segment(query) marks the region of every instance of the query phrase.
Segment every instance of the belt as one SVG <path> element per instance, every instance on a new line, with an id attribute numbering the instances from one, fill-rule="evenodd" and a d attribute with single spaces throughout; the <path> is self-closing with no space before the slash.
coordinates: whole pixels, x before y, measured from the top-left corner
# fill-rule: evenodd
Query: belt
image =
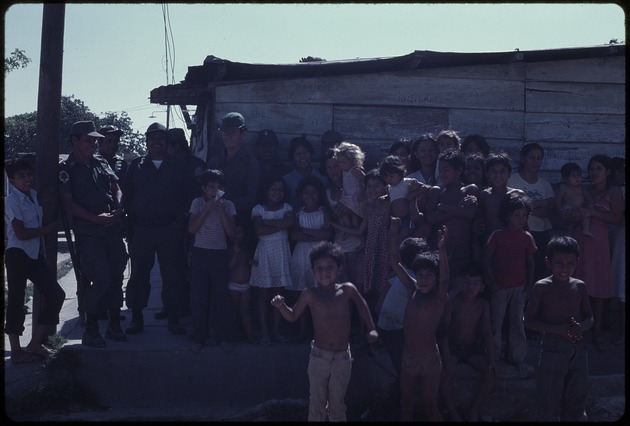
<path id="1" fill-rule="evenodd" d="M 138 226 L 153 227 L 158 227 L 170 225 L 174 224 L 174 223 L 178 216 L 160 217 L 156 218 L 133 215 L 132 218 L 133 224 Z"/>

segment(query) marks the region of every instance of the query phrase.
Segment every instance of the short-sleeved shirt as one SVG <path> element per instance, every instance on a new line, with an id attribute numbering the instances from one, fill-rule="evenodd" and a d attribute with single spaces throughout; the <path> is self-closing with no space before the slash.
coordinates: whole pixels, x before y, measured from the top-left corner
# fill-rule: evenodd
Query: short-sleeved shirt
<path id="1" fill-rule="evenodd" d="M 221 213 L 219 209 L 215 208 L 206 215 L 202 224 L 195 234 L 194 239 L 194 247 L 217 250 L 227 248 L 227 238 L 221 217 Z M 190 208 L 189 213 L 194 214 L 198 214 L 204 209 L 206 202 L 204 197 L 194 198 Z M 229 200 L 223 199 L 228 216 L 232 216 L 236 215 L 236 210 L 233 202 Z"/>
<path id="2" fill-rule="evenodd" d="M 18 248 L 24 251 L 29 258 L 37 260 L 39 254 L 41 241 L 41 237 L 24 240 L 17 239 L 12 223 L 13 218 L 23 222 L 25 228 L 29 228 L 33 229 L 42 227 L 42 219 L 43 211 L 37 200 L 37 194 L 35 190 L 30 190 L 30 198 L 24 193 L 14 188 L 5 199 L 5 211 L 4 215 L 5 219 L 6 235 L 7 239 L 5 249 L 14 248 Z"/>
<path id="3" fill-rule="evenodd" d="M 248 150 L 245 146 L 241 146 L 234 156 L 228 160 L 224 148 L 208 161 L 208 168 L 213 169 L 219 169 L 224 172 L 225 182 L 223 188 L 225 192 L 225 197 L 233 202 L 239 215 L 247 218 L 256 202 L 259 174 L 259 165 L 258 160 L 254 154 Z"/>
<path id="4" fill-rule="evenodd" d="M 551 185 L 548 181 L 542 178 L 538 177 L 537 182 L 532 184 L 525 181 L 517 171 L 511 175 L 507 182 L 507 186 L 509 187 L 523 190 L 530 199 L 535 200 L 542 200 L 551 198 L 555 198 L 555 194 Z M 552 225 L 550 219 L 546 217 L 533 216 L 533 214 L 529 216 L 528 223 L 529 230 L 535 232 L 539 232 L 552 229 Z"/>
<path id="5" fill-rule="evenodd" d="M 403 178 L 399 183 L 394 186 L 389 188 L 390 203 L 395 200 L 406 197 L 409 191 L 409 187 L 412 180 L 411 178 Z"/>
<path id="6" fill-rule="evenodd" d="M 494 251 L 492 262 L 492 266 L 495 276 L 497 284 L 500 288 L 511 288 L 526 285 L 526 266 L 527 256 L 533 255 L 537 248 L 531 235 L 526 231 L 522 229 L 503 228 L 494 232 L 490 237 L 487 243 L 488 248 Z"/>
<path id="7" fill-rule="evenodd" d="M 407 289 L 397 276 L 393 276 L 389 281 L 391 285 L 384 299 L 378 321 L 378 327 L 384 330 L 402 330 L 403 328 L 404 316 L 409 296 L 409 293 Z M 413 275 L 413 270 L 406 268 L 407 272 Z"/>
<path id="8" fill-rule="evenodd" d="M 60 193 L 70 194 L 74 203 L 86 210 L 96 215 L 112 212 L 116 207 L 115 195 L 112 191 L 112 183 L 118 182 L 118 178 L 105 159 L 96 153 L 89 160 L 87 165 L 77 162 L 72 152 L 66 160 L 60 163 L 58 179 Z M 75 233 L 89 235 L 104 235 L 107 229 L 94 223 L 74 217 L 73 221 Z"/>

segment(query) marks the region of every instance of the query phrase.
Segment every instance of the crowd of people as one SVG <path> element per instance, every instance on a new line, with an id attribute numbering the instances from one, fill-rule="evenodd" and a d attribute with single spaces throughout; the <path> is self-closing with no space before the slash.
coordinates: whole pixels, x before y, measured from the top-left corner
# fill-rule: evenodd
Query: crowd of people
<path id="1" fill-rule="evenodd" d="M 421 383 L 424 413 L 430 421 L 443 419 L 436 405 L 441 396 L 453 421 L 462 419 L 453 405 L 450 378 L 455 362 L 467 362 L 484 375 L 481 384 L 464 417 L 475 421 L 496 377 L 496 364 L 501 358 L 523 373 L 528 338 L 541 338 L 539 419 L 574 420 L 583 417 L 586 391 L 585 345 L 590 341 L 598 351 L 623 341 L 625 333 L 625 185 L 625 159 L 594 155 L 586 165 L 589 184 L 582 183 L 582 168 L 572 161 L 561 168 L 562 183 L 556 191 L 539 173 L 546 152 L 537 142 L 523 145 L 518 160 L 491 148 L 482 135 L 459 136 L 453 129 L 394 141 L 387 155 L 371 170 L 364 169 L 365 152 L 333 130 L 323 133 L 319 155 L 305 136 L 292 138 L 288 148 L 289 169 L 278 157 L 278 136 L 269 128 L 257 133 L 255 151 L 243 146 L 247 131 L 244 115 L 232 111 L 221 119 L 222 143 L 206 163 L 191 153 L 183 130 L 152 123 L 145 132 L 147 153 L 128 163 L 116 152 L 122 132 L 111 124 L 97 130 L 92 122 L 75 122 L 68 138 L 72 152 L 59 168 L 60 203 L 71 220 L 81 281 L 77 283 L 80 313 L 86 322 L 82 345 L 105 349 L 108 340 L 123 341 L 144 331 L 144 313 L 151 289 L 150 276 L 156 257 L 161 271 L 163 309 L 156 314 L 173 334 L 186 335 L 182 317 L 192 316 L 191 351 L 199 352 L 212 340 L 229 352 L 239 340 L 261 345 L 311 341 L 309 420 L 345 420 L 344 396 L 351 373 L 350 342 L 383 343 L 398 374 L 401 420 L 412 420 L 414 387 Z M 5 220 L 8 231 L 5 261 L 9 288 L 5 331 L 10 337 L 12 362 L 32 362 L 50 353 L 45 343 L 46 332 L 58 322 L 64 294 L 44 262 L 41 236 L 58 228 L 56 223 L 44 225 L 33 182 L 33 166 L 18 158 L 5 168 L 13 190 L 5 200 Z M 32 341 L 22 349 L 24 287 L 28 278 L 44 293 L 45 301 Z M 614 319 L 617 338 L 607 343 L 602 336 L 603 322 L 611 323 L 606 306 L 613 298 L 620 302 L 622 318 Z M 127 327 L 122 327 L 120 314 L 124 304 L 133 314 Z M 571 399 L 561 401 L 567 376 L 573 379 Z M 129 260 L 132 270 L 125 290 L 122 276 Z M 108 318 L 104 335 L 98 327 L 101 318 Z M 568 358 L 557 359 L 557 352 L 571 352 Z M 569 371 L 553 370 L 554 362 Z M 553 230 L 552 220 L 564 225 Z"/>

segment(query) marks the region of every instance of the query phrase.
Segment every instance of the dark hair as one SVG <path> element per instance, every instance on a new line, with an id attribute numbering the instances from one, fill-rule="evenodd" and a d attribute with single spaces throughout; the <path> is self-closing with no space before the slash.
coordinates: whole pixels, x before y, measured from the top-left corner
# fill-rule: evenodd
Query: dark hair
<path id="1" fill-rule="evenodd" d="M 296 191 L 296 194 L 301 198 L 304 190 L 307 186 L 311 186 L 315 188 L 318 192 L 318 205 L 324 205 L 326 197 L 325 196 L 325 192 L 324 186 L 320 179 L 314 176 L 308 176 L 299 181 Z"/>
<path id="2" fill-rule="evenodd" d="M 498 212 L 498 216 L 502 223 L 507 224 L 508 220 L 512 213 L 525 207 L 528 215 L 531 213 L 531 208 L 528 197 L 515 192 L 512 192 L 505 195 L 501 201 Z"/>
<path id="3" fill-rule="evenodd" d="M 457 149 L 460 149 L 461 139 L 457 131 L 447 129 L 439 132 L 435 139 L 439 142 L 439 139 L 443 138 L 447 138 L 456 142 L 457 146 Z"/>
<path id="4" fill-rule="evenodd" d="M 468 148 L 470 144 L 475 144 L 479 149 L 482 153 L 484 157 L 488 156 L 490 151 L 490 147 L 486 139 L 482 136 L 477 134 L 473 134 L 466 137 L 461 144 L 461 151 L 465 153 Z"/>
<path id="5" fill-rule="evenodd" d="M 580 175 L 582 171 L 580 166 L 576 163 L 572 162 L 568 162 L 563 165 L 560 170 L 562 178 L 567 179 L 572 173 L 576 172 Z"/>
<path id="6" fill-rule="evenodd" d="M 334 148 L 328 148 L 322 155 L 320 160 L 319 169 L 321 175 L 324 176 L 328 177 L 326 169 L 326 161 L 329 159 L 334 159 L 335 157 L 335 152 Z"/>
<path id="7" fill-rule="evenodd" d="M 405 149 L 410 155 L 411 153 L 411 140 L 406 137 L 402 137 L 392 143 L 389 149 L 388 154 L 390 155 L 394 155 L 394 152 L 401 148 L 401 147 Z"/>
<path id="8" fill-rule="evenodd" d="M 439 261 L 437 256 L 433 253 L 429 252 L 418 254 L 412 263 L 411 268 L 415 273 L 421 270 L 429 270 L 435 273 L 437 278 L 439 279 Z"/>
<path id="9" fill-rule="evenodd" d="M 428 141 L 432 143 L 435 149 L 436 153 L 438 152 L 437 141 L 432 133 L 428 133 L 420 136 L 414 139 L 411 146 L 411 156 L 410 161 L 408 167 L 408 172 L 414 172 L 420 169 L 421 166 L 419 160 L 416 156 L 415 153 L 418 147 L 421 142 Z M 436 160 L 437 162 L 437 155 Z"/>
<path id="10" fill-rule="evenodd" d="M 556 253 L 564 253 L 575 254 L 579 259 L 579 251 L 580 251 L 578 242 L 574 238 L 567 236 L 560 235 L 552 237 L 547 245 L 546 252 L 546 257 L 551 260 Z"/>
<path id="11" fill-rule="evenodd" d="M 484 265 L 481 261 L 472 261 L 461 268 L 458 274 L 460 276 L 476 277 L 478 276 L 483 278 L 485 274 Z"/>
<path id="12" fill-rule="evenodd" d="M 413 262 L 418 255 L 425 252 L 429 252 L 429 246 L 424 238 L 416 237 L 407 237 L 400 243 L 399 248 L 399 255 L 402 263 L 404 267 L 410 268 Z"/>
<path id="13" fill-rule="evenodd" d="M 295 137 L 290 141 L 288 151 L 288 159 L 292 161 L 294 153 L 298 146 L 302 146 L 310 152 L 313 157 L 315 154 L 314 149 L 311 143 L 307 140 L 305 136 L 301 136 L 299 137 Z"/>
<path id="14" fill-rule="evenodd" d="M 462 182 L 465 184 L 469 184 L 473 183 L 466 180 L 465 173 L 467 165 L 466 165 L 469 159 L 480 163 L 482 172 L 481 181 L 481 187 L 485 187 L 488 185 L 486 172 L 485 169 L 485 157 L 481 154 L 476 152 L 474 153 L 470 153 L 465 155 L 465 160 L 464 173 L 462 173 Z"/>
<path id="15" fill-rule="evenodd" d="M 605 155 L 601 154 L 597 154 L 593 156 L 592 156 L 588 163 L 588 168 L 590 168 L 592 162 L 597 162 L 603 165 L 605 169 L 612 171 L 612 162 L 611 158 Z M 607 176 L 606 183 L 606 184 L 607 189 L 610 185 L 612 177 L 612 173 L 611 173 Z"/>
<path id="16" fill-rule="evenodd" d="M 438 161 L 446 162 L 452 167 L 456 170 L 461 169 L 463 173 L 465 166 L 465 161 L 464 154 L 458 149 L 451 148 L 446 150 L 438 155 Z"/>
<path id="17" fill-rule="evenodd" d="M 207 169 L 200 174 L 198 179 L 201 185 L 204 187 L 209 183 L 216 182 L 222 186 L 225 182 L 225 178 L 224 174 L 221 170 L 215 169 Z"/>
<path id="18" fill-rule="evenodd" d="M 621 157 L 612 157 L 611 160 L 611 168 L 612 170 L 616 170 L 625 169 L 625 158 Z"/>
<path id="19" fill-rule="evenodd" d="M 401 176 L 405 176 L 405 167 L 402 161 L 398 156 L 394 155 L 389 155 L 383 159 L 379 166 L 379 175 L 392 174 L 396 174 Z"/>
<path id="20" fill-rule="evenodd" d="M 508 168 L 508 173 L 512 173 L 512 167 L 510 159 L 508 154 L 504 152 L 490 152 L 486 158 L 484 163 L 486 174 L 490 168 L 498 164 L 503 165 Z"/>
<path id="21" fill-rule="evenodd" d="M 333 243 L 329 241 L 322 241 L 313 246 L 309 252 L 309 256 L 311 268 L 313 268 L 316 261 L 320 259 L 329 257 L 333 259 L 336 263 L 338 267 L 342 267 L 343 257 L 343 252 L 341 248 L 338 244 Z"/>
<path id="22" fill-rule="evenodd" d="M 543 147 L 537 143 L 528 143 L 530 144 L 525 144 L 521 149 L 519 153 L 519 171 L 522 167 L 522 162 L 523 158 L 527 156 L 530 152 L 536 150 L 540 150 L 543 158 L 545 153 Z"/>
<path id="23" fill-rule="evenodd" d="M 258 188 L 258 200 L 259 204 L 264 204 L 267 200 L 267 193 L 273 184 L 277 182 L 281 182 L 283 186 L 284 190 L 284 198 L 279 202 L 283 203 L 286 202 L 289 194 L 289 190 L 286 182 L 283 177 L 279 174 L 272 173 L 272 174 L 265 176 L 261 181 Z"/>
<path id="24" fill-rule="evenodd" d="M 384 186 L 388 186 L 384 179 L 382 175 L 380 173 L 379 169 L 375 168 L 366 173 L 364 180 L 364 184 L 367 185 L 368 181 L 371 179 L 376 179 L 380 181 Z"/>
<path id="25" fill-rule="evenodd" d="M 24 158 L 18 158 L 10 161 L 5 167 L 6 174 L 9 179 L 13 179 L 16 173 L 19 171 L 25 170 L 34 171 L 34 168 L 32 164 L 28 159 Z"/>

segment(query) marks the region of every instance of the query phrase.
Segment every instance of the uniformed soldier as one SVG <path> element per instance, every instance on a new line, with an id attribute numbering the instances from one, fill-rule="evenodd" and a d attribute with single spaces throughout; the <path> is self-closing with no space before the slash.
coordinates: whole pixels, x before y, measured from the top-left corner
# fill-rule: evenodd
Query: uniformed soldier
<path id="1" fill-rule="evenodd" d="M 98 129 L 98 133 L 102 134 L 104 137 L 98 139 L 99 149 L 99 154 L 108 161 L 108 163 L 119 179 L 119 183 L 121 183 L 128 168 L 128 165 L 123 156 L 117 153 L 120 142 L 120 138 L 123 133 L 123 131 L 113 125 L 106 125 Z"/>
<path id="2" fill-rule="evenodd" d="M 122 283 L 124 270 L 128 259 L 121 231 L 121 220 L 123 211 L 121 203 L 121 194 L 117 177 L 105 159 L 96 153 L 97 139 L 104 136 L 97 132 L 92 121 L 80 121 L 73 124 L 69 136 L 72 150 L 66 161 L 60 163 L 59 178 L 59 189 L 61 202 L 67 213 L 72 216 L 75 235 L 80 256 L 80 269 L 83 276 L 89 284 L 84 291 L 84 308 L 86 315 L 86 327 L 81 344 L 97 348 L 104 348 L 107 344 L 99 332 L 98 316 L 104 309 L 108 310 L 109 318 L 105 337 L 118 341 L 125 341 L 127 337 L 120 327 L 120 309 L 123 303 Z"/>
<path id="3" fill-rule="evenodd" d="M 141 333 L 144 329 L 142 310 L 147 306 L 151 287 L 150 282 L 150 274 L 157 254 L 162 280 L 162 301 L 168 316 L 168 330 L 174 334 L 184 334 L 185 330 L 179 320 L 184 297 L 183 277 L 181 267 L 183 261 L 188 214 L 191 203 L 199 189 L 192 170 L 183 159 L 170 155 L 167 151 L 167 136 L 166 129 L 161 123 L 152 123 L 146 131 L 147 154 L 132 161 L 123 182 L 124 206 L 128 221 L 128 236 L 130 244 L 131 264 L 131 275 L 127 284 L 126 303 L 128 308 L 132 310 L 131 325 L 125 330 L 129 334 Z"/>

